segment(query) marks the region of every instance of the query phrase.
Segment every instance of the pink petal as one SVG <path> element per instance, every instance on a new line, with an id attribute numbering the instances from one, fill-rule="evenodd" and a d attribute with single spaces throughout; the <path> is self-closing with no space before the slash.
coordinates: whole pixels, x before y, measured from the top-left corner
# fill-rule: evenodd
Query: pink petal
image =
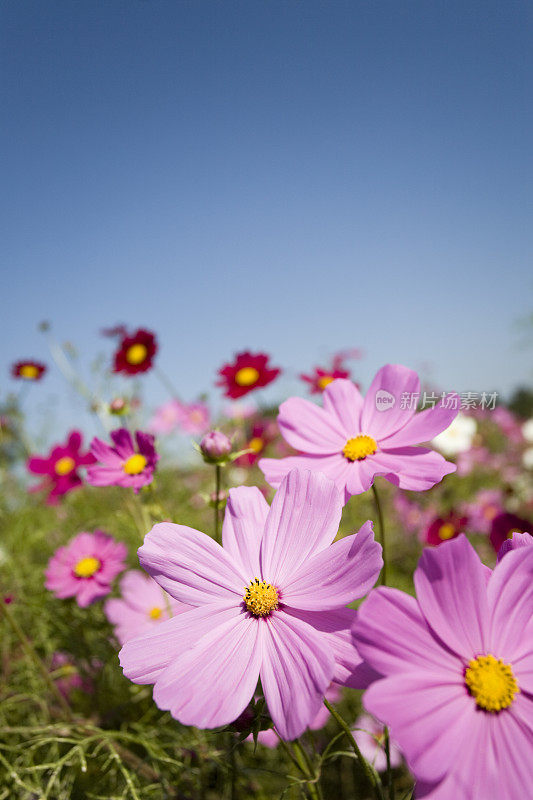
<path id="1" fill-rule="evenodd" d="M 455 762 L 465 740 L 472 734 L 469 728 L 476 716 L 475 703 L 467 694 L 460 671 L 456 683 L 443 684 L 441 675 L 423 671 L 417 673 L 400 673 L 375 682 L 363 695 L 363 704 L 366 709 L 390 728 L 391 736 L 403 752 L 413 772 L 417 777 L 430 781 L 440 780 Z"/>
<path id="2" fill-rule="evenodd" d="M 338 531 L 342 509 L 342 498 L 334 483 L 322 474 L 306 471 L 292 470 L 283 481 L 275 496 L 268 514 L 263 537 L 260 556 L 263 579 L 282 586 L 310 556 L 327 547 L 335 537 Z"/>
<path id="3" fill-rule="evenodd" d="M 351 685 L 353 675 L 361 666 L 362 660 L 355 646 L 352 630 L 357 614 L 356 610 L 345 608 L 322 612 L 300 610 L 286 607 L 284 612 L 305 622 L 316 630 L 321 632 L 327 640 L 332 650 L 335 660 L 335 671 L 332 680 L 343 685 Z"/>
<path id="4" fill-rule="evenodd" d="M 231 600 L 240 601 L 250 578 L 221 546 L 208 536 L 188 527 L 171 523 L 160 523 L 155 525 L 145 538 L 144 543 L 138 551 L 140 565 L 175 599 L 196 606 L 214 602 Z"/>
<path id="5" fill-rule="evenodd" d="M 405 447 L 391 450 L 378 450 L 375 455 L 369 456 L 365 460 L 374 467 L 376 474 L 381 474 L 392 483 L 402 489 L 417 491 L 427 490 L 442 480 L 444 476 L 456 471 L 456 465 L 447 461 L 439 454 L 427 448 L 419 447 Z"/>
<path id="6" fill-rule="evenodd" d="M 448 680 L 462 671 L 463 663 L 437 640 L 423 617 L 416 599 L 394 588 L 380 587 L 372 592 L 359 608 L 354 633 L 355 644 L 361 656 L 375 669 L 383 675 L 388 675 L 422 669 L 434 672 L 441 671 L 443 680 Z"/>
<path id="7" fill-rule="evenodd" d="M 115 468 L 122 469 L 124 461 L 108 444 L 95 437 L 91 442 L 90 447 L 91 451 L 96 458 L 103 463 Z"/>
<path id="8" fill-rule="evenodd" d="M 242 487 L 230 489 L 222 531 L 222 541 L 224 549 L 232 556 L 235 562 L 240 564 L 242 573 L 250 576 L 249 580 L 261 574 L 259 554 L 263 533 L 270 508 L 263 495 L 257 487 Z"/>
<path id="9" fill-rule="evenodd" d="M 372 524 L 369 520 L 357 533 L 343 538 L 320 552 L 312 554 L 297 570 L 290 573 L 285 580 L 279 582 L 282 593 L 282 602 L 291 607 L 315 611 L 339 608 L 365 595 L 376 582 L 383 564 L 381 554 L 382 548 L 374 539 Z"/>
<path id="10" fill-rule="evenodd" d="M 346 483 L 346 490 L 350 496 L 361 494 L 370 489 L 374 478 L 377 474 L 383 474 L 384 470 L 379 468 L 372 458 L 367 457 L 362 461 L 348 462 L 348 471 Z"/>
<path id="11" fill-rule="evenodd" d="M 422 613 L 433 630 L 445 644 L 468 661 L 475 655 L 487 652 L 489 637 L 487 592 L 487 575 L 491 573 L 481 562 L 476 552 L 462 533 L 460 536 L 433 549 L 425 549 L 414 575 L 414 579 L 418 601 Z"/>
<path id="12" fill-rule="evenodd" d="M 269 458 L 263 458 L 259 460 L 258 465 L 263 472 L 268 483 L 275 488 L 279 487 L 282 481 L 290 471 L 296 469 L 322 473 L 335 482 L 339 491 L 344 492 L 352 464 L 345 459 L 343 455 L 339 453 L 331 456 L 312 456 L 308 455 L 294 456 L 279 459 Z M 345 503 L 349 498 L 350 494 L 345 494 Z"/>
<path id="13" fill-rule="evenodd" d="M 333 675 L 335 664 L 333 654 L 326 639 L 306 623 L 286 614 L 275 612 L 264 620 L 265 633 L 263 637 L 263 662 L 261 668 L 261 681 L 269 711 L 275 726 L 282 738 L 289 740 L 299 737 L 315 718 L 322 703 L 323 697 Z"/>
<path id="14" fill-rule="evenodd" d="M 353 382 L 347 379 L 336 379 L 327 386 L 323 393 L 323 408 L 332 417 L 336 417 L 340 427 L 346 435 L 342 447 L 346 443 L 346 439 L 352 437 L 361 432 L 360 420 L 363 404 L 363 399 L 358 389 Z"/>
<path id="15" fill-rule="evenodd" d="M 281 404 L 278 417 L 278 425 L 285 440 L 294 448 L 305 453 L 318 454 L 332 454 L 341 451 L 346 442 L 347 436 L 336 416 L 330 414 L 310 401 L 296 397 L 292 397 Z"/>
<path id="16" fill-rule="evenodd" d="M 420 385 L 417 373 L 401 365 L 386 365 L 377 372 L 365 397 L 361 417 L 361 432 L 371 436 L 378 441 L 401 429 L 414 415 L 414 408 L 407 407 L 402 409 L 401 397 L 403 393 L 414 394 L 420 394 Z M 375 399 L 379 391 L 392 395 L 395 401 L 392 406 L 385 406 L 383 410 L 379 410 Z"/>
<path id="17" fill-rule="evenodd" d="M 490 578 L 487 589 L 488 605 L 491 618 L 491 626 L 488 644 L 489 651 L 507 663 L 512 662 L 526 654 L 533 658 L 533 641 L 525 636 L 526 626 L 531 622 L 533 606 L 533 548 L 524 548 L 509 552 L 496 566 Z"/>
<path id="18" fill-rule="evenodd" d="M 262 651 L 260 636 L 261 621 L 248 614 L 241 608 L 235 608 L 231 617 L 224 622 L 216 624 L 190 649 L 176 656 L 165 670 L 158 678 L 154 688 L 154 700 L 160 708 L 167 710 L 184 725 L 193 725 L 200 728 L 212 728 L 228 724 L 237 718 L 247 706 L 255 691 L 259 675 Z M 182 619 L 185 614 L 176 619 Z"/>
<path id="19" fill-rule="evenodd" d="M 400 430 L 389 435 L 380 441 L 380 446 L 384 449 L 396 448 L 410 445 L 414 445 L 424 442 L 428 442 L 448 427 L 458 414 L 459 404 L 455 408 L 446 408 L 445 405 L 450 404 L 455 395 L 449 394 L 446 401 L 441 401 L 434 407 L 415 414 Z"/>
<path id="20" fill-rule="evenodd" d="M 130 432 L 124 428 L 123 428 L 112 431 L 109 435 L 117 452 L 121 458 L 125 460 L 134 454 L 135 450 L 132 436 Z"/>
<path id="21" fill-rule="evenodd" d="M 234 604 L 225 604 L 216 603 L 192 609 L 161 623 L 153 630 L 129 641 L 123 646 L 119 654 L 120 663 L 127 678 L 138 684 L 153 684 L 167 667 L 182 653 L 189 649 L 214 628 L 222 625 L 235 618 L 236 608 Z"/>

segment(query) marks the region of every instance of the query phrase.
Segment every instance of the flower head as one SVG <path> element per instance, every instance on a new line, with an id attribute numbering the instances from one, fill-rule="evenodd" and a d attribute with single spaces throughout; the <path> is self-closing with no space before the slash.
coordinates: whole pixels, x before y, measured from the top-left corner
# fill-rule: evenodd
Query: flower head
<path id="1" fill-rule="evenodd" d="M 38 485 L 32 488 L 31 491 L 49 490 L 47 504 L 56 504 L 60 496 L 82 485 L 82 480 L 78 471 L 79 468 L 93 464 L 95 460 L 91 452 L 82 452 L 82 434 L 75 429 L 69 435 L 66 443 L 62 445 L 56 445 L 52 448 L 47 456 L 32 456 L 28 459 L 27 466 L 28 471 L 34 474 L 45 476 L 43 481 Z"/>
<path id="2" fill-rule="evenodd" d="M 156 464 L 159 458 L 154 445 L 154 437 L 150 434 L 139 431 L 135 432 L 136 448 L 131 434 L 127 429 L 122 428 L 111 432 L 110 436 L 113 444 L 108 444 L 95 437 L 91 443 L 91 454 L 100 462 L 88 470 L 87 481 L 94 486 L 104 486 L 115 485 L 127 488 L 132 488 L 137 492 L 142 487 L 152 482 Z"/>
<path id="3" fill-rule="evenodd" d="M 469 528 L 477 532 L 487 534 L 490 532 L 492 521 L 503 511 L 503 494 L 501 490 L 497 489 L 486 489 L 478 492 L 473 502 L 464 505 L 464 509 L 465 513 L 468 517 Z"/>
<path id="4" fill-rule="evenodd" d="M 398 743 L 417 781 L 417 796 L 435 800 L 474 800 L 497 797 L 507 800 L 528 796 L 533 778 L 533 762 L 530 757 L 533 734 L 533 641 L 531 623 L 533 600 L 533 548 L 525 548 L 506 554 L 492 573 L 482 563 L 464 535 L 437 548 L 425 550 L 415 573 L 416 599 L 390 587 L 374 590 L 359 609 L 354 635 L 359 654 L 381 675 L 366 692 L 362 700 L 366 709 L 389 726 L 392 738 Z"/>
<path id="5" fill-rule="evenodd" d="M 498 552 L 505 541 L 512 538 L 515 533 L 527 533 L 533 535 L 533 523 L 514 514 L 504 512 L 494 517 L 492 521 L 489 537 L 494 550 Z"/>
<path id="6" fill-rule="evenodd" d="M 225 387 L 224 395 L 233 399 L 239 398 L 258 388 L 268 386 L 282 371 L 278 368 L 272 368 L 268 366 L 269 356 L 265 354 L 252 354 L 248 350 L 236 355 L 234 362 L 224 365 L 219 371 L 220 378 L 215 385 Z"/>
<path id="7" fill-rule="evenodd" d="M 258 418 L 252 426 L 243 449 L 251 451 L 238 457 L 235 462 L 237 466 L 250 466 L 256 463 L 266 448 L 277 436 L 278 432 L 276 423 L 267 419 L 262 420 Z"/>
<path id="8" fill-rule="evenodd" d="M 199 402 L 187 404 L 175 399 L 157 408 L 155 413 L 148 426 L 151 431 L 155 433 L 168 433 L 177 428 L 181 428 L 184 432 L 192 434 L 202 433 L 209 427 L 210 417 L 209 409 L 205 403 Z"/>
<path id="9" fill-rule="evenodd" d="M 334 380 L 340 378 L 350 378 L 350 374 L 348 370 L 336 368 L 325 368 L 315 367 L 310 375 L 300 374 L 300 379 L 310 385 L 310 394 L 319 394 Z"/>
<path id="10" fill-rule="evenodd" d="M 460 516 L 453 512 L 451 512 L 445 516 L 441 516 L 433 518 L 425 530 L 424 540 L 427 544 L 435 546 L 454 538 L 464 531 L 468 520 L 465 516 Z"/>
<path id="11" fill-rule="evenodd" d="M 29 360 L 23 360 L 17 362 L 12 365 L 11 370 L 12 377 L 29 381 L 37 381 L 42 378 L 47 369 L 46 365 L 40 362 Z"/>
<path id="12" fill-rule="evenodd" d="M 109 593 L 113 579 L 125 568 L 125 560 L 127 556 L 127 549 L 125 544 L 117 542 L 110 536 L 97 529 L 94 533 L 82 532 L 73 538 L 66 546 L 58 548 L 50 560 L 45 573 L 46 577 L 45 586 L 59 598 L 75 597 L 77 604 L 81 607 L 85 607 Z"/>
<path id="13" fill-rule="evenodd" d="M 179 602 L 165 592 L 150 576 L 137 570 L 130 570 L 123 575 L 120 581 L 121 598 L 112 598 L 106 601 L 104 611 L 108 619 L 115 627 L 115 634 L 119 642 L 123 644 L 127 641 L 153 629 L 173 616 L 191 607 Z"/>
<path id="14" fill-rule="evenodd" d="M 204 435 L 200 443 L 200 450 L 204 458 L 207 463 L 222 463 L 226 461 L 232 450 L 232 445 L 231 441 L 226 434 L 217 430 L 213 430 Z"/>
<path id="15" fill-rule="evenodd" d="M 447 474 L 455 470 L 455 465 L 445 461 L 442 456 L 426 448 L 412 446 L 429 440 L 449 425 L 457 413 L 456 395 L 450 395 L 431 408 L 416 414 L 416 398 L 421 391 L 417 374 L 403 366 L 387 365 L 377 373 L 365 398 L 351 381 L 339 379 L 329 384 L 323 392 L 323 409 L 305 399 L 294 397 L 281 404 L 278 422 L 283 438 L 302 454 L 281 459 L 264 458 L 258 463 L 270 485 L 277 486 L 291 468 L 318 470 L 329 476 L 345 494 L 345 500 L 369 489 L 376 475 L 383 475 L 386 479 L 404 489 L 423 490 L 430 488 Z"/>
<path id="16" fill-rule="evenodd" d="M 253 696 L 259 676 L 271 717 L 282 738 L 291 739 L 300 735 L 316 716 L 331 679 L 353 685 L 361 662 L 350 638 L 356 612 L 345 607 L 348 602 L 365 594 L 377 578 L 382 563 L 380 547 L 374 540 L 371 523 L 366 523 L 358 533 L 331 544 L 338 530 L 343 501 L 333 483 L 322 475 L 295 471 L 286 476 L 270 507 L 256 487 L 241 487 L 230 490 L 223 528 L 223 547 L 206 535 L 185 526 L 166 523 L 155 525 L 138 552 L 141 564 L 172 597 L 195 607 L 160 625 L 157 630 L 126 643 L 119 654 L 125 675 L 137 683 L 154 683 L 154 701 L 184 724 L 207 729 L 230 723 L 242 713 Z"/>
<path id="17" fill-rule="evenodd" d="M 505 554 L 513 550 L 520 549 L 524 547 L 529 547 L 533 545 L 533 534 L 526 532 L 522 533 L 518 532 L 514 532 L 511 537 L 506 539 L 501 546 L 498 552 L 497 558 L 499 562 L 503 558 Z"/>
<path id="18" fill-rule="evenodd" d="M 432 445 L 447 456 L 453 456 L 468 451 L 472 446 L 477 429 L 477 424 L 475 419 L 460 413 L 455 418 L 449 426 L 435 437 L 432 439 Z"/>
<path id="19" fill-rule="evenodd" d="M 124 332 L 119 346 L 114 356 L 114 361 L 113 372 L 132 375 L 147 371 L 153 366 L 153 359 L 157 351 L 157 341 L 155 335 L 151 332 L 141 328 L 130 335 Z"/>

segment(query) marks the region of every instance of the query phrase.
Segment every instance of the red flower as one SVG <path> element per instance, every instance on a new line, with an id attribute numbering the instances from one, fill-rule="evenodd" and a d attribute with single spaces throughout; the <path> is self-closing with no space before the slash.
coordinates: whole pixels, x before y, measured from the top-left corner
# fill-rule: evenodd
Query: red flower
<path id="1" fill-rule="evenodd" d="M 225 365 L 218 371 L 221 378 L 215 385 L 225 387 L 225 396 L 235 399 L 242 397 L 253 390 L 270 384 L 282 371 L 278 368 L 268 368 L 269 356 L 261 353 L 254 355 L 247 351 L 236 355 L 234 363 Z"/>
<path id="2" fill-rule="evenodd" d="M 455 538 L 464 531 L 467 521 L 467 517 L 460 517 L 453 512 L 443 517 L 434 518 L 425 531 L 425 540 L 427 544 L 434 546 L 438 545 L 445 541 Z"/>
<path id="3" fill-rule="evenodd" d="M 152 366 L 153 359 L 157 351 L 157 342 L 154 334 L 149 331 L 142 329 L 138 329 L 134 334 L 130 336 L 125 333 L 118 349 L 115 354 L 113 371 L 116 373 L 122 372 L 131 375 L 148 371 Z"/>
<path id="4" fill-rule="evenodd" d="M 12 377 L 31 381 L 40 380 L 46 371 L 47 369 L 46 365 L 32 360 L 23 360 L 12 365 L 11 371 Z"/>
<path id="5" fill-rule="evenodd" d="M 264 451 L 268 444 L 272 442 L 276 437 L 278 433 L 277 425 L 274 421 L 266 420 L 259 420 L 253 426 L 251 430 L 250 435 L 242 448 L 251 450 L 251 452 L 238 457 L 234 462 L 239 466 L 250 466 L 254 464 L 260 456 L 264 454 Z"/>
<path id="6" fill-rule="evenodd" d="M 489 535 L 490 541 L 496 552 L 498 552 L 502 544 L 508 539 L 512 538 L 513 533 L 529 533 L 533 536 L 533 523 L 514 514 L 508 513 L 501 513 L 493 518 Z"/>
<path id="7" fill-rule="evenodd" d="M 315 367 L 313 373 L 309 375 L 300 374 L 300 379 L 310 384 L 310 393 L 313 394 L 319 393 L 323 391 L 329 383 L 338 378 L 350 378 L 350 374 L 347 370 L 334 367 L 330 369 L 323 369 L 319 367 Z"/>
<path id="8" fill-rule="evenodd" d="M 95 464 L 96 460 L 90 452 L 81 452 L 82 436 L 79 431 L 75 430 L 70 433 L 66 444 L 60 445 L 55 445 L 47 456 L 31 456 L 27 463 L 27 469 L 32 473 L 45 476 L 44 480 L 38 485 L 34 487 L 29 491 L 50 490 L 47 500 L 48 505 L 58 503 L 58 497 L 82 485 L 82 481 L 78 471 L 79 467 Z"/>

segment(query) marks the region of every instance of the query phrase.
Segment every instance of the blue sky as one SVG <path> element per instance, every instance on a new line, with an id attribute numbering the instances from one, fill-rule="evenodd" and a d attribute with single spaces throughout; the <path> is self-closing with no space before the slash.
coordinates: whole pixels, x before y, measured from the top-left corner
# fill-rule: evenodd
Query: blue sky
<path id="1" fill-rule="evenodd" d="M 367 353 L 356 372 L 365 384 L 382 363 L 432 364 L 432 374 L 445 389 L 506 391 L 531 378 L 530 353 L 518 346 L 517 321 L 532 311 L 532 8 L 529 2 L 468 2 L 413 0 L 370 2 L 151 0 L 11 0 L 0 8 L 1 149 L 3 153 L 1 207 L 2 290 L 0 396 L 18 387 L 9 379 L 9 363 L 20 357 L 48 358 L 45 342 L 36 325 L 48 318 L 58 338 L 76 344 L 84 370 L 99 352 L 111 353 L 111 343 L 98 336 L 101 327 L 119 322 L 156 329 L 161 343 L 160 363 L 187 399 L 212 388 L 216 369 L 238 349 L 265 349 L 289 372 L 273 396 L 302 389 L 293 376 L 341 347 L 359 346 Z M 52 400 L 62 423 L 74 424 L 78 410 L 56 371 L 32 389 L 28 410 Z M 166 396 L 154 377 L 147 378 L 147 395 L 156 404 Z"/>

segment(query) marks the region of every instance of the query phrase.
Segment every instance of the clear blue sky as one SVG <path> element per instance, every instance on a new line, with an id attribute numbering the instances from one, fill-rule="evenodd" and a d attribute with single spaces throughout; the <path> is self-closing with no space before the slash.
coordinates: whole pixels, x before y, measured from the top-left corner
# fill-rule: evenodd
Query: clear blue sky
<path id="1" fill-rule="evenodd" d="M 446 389 L 507 391 L 531 375 L 526 352 L 517 347 L 516 321 L 532 310 L 532 3 L 455 0 L 306 1 L 110 0 L 4 0 L 0 8 L 2 290 L 0 392 L 16 388 L 8 376 L 9 364 L 19 357 L 49 358 L 36 322 L 49 319 L 59 339 L 73 341 L 87 363 L 110 343 L 98 337 L 99 328 L 121 321 L 156 329 L 161 342 L 160 363 L 187 399 L 212 386 L 217 367 L 240 348 L 266 349 L 277 363 L 298 372 L 339 347 L 360 346 L 367 354 L 359 370 L 364 383 L 386 361 L 433 365 L 433 374 Z M 31 395 L 41 400 L 62 394 L 61 379 L 53 373 Z M 165 397 L 154 378 L 148 379 L 148 394 L 155 402 Z M 288 378 L 279 391 L 296 386 Z"/>

